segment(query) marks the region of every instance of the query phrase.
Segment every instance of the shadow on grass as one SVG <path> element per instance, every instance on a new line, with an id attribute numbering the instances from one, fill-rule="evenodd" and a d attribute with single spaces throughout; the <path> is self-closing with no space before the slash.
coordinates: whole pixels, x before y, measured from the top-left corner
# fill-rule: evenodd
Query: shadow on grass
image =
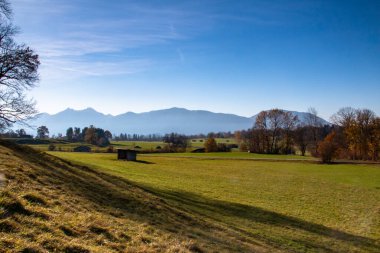
<path id="1" fill-rule="evenodd" d="M 147 187 L 143 187 L 148 191 L 158 195 L 171 203 L 175 203 L 192 212 L 196 212 L 213 220 L 224 223 L 249 236 L 257 237 L 256 233 L 249 232 L 250 230 L 274 228 L 277 229 L 270 229 L 270 234 L 265 238 L 261 232 L 260 238 L 271 244 L 275 244 L 277 240 L 284 241 L 279 238 L 275 238 L 276 236 L 289 241 L 295 242 L 301 246 L 327 251 L 336 251 L 328 246 L 325 239 L 330 240 L 331 245 L 339 241 L 349 249 L 354 246 L 362 250 L 377 252 L 380 248 L 380 242 L 373 239 L 348 233 L 322 225 L 306 221 L 298 218 L 285 215 L 261 208 L 242 204 L 216 200 L 188 192 L 178 191 L 165 191 Z M 250 229 L 245 229 L 241 226 L 242 222 L 248 222 Z M 307 236 L 311 236 L 313 240 L 307 240 Z M 314 240 L 317 238 L 320 242 Z"/>
<path id="2" fill-rule="evenodd" d="M 257 207 L 212 199 L 188 192 L 178 191 L 165 191 L 155 188 L 141 185 L 139 186 L 125 179 L 95 170 L 85 166 L 74 165 L 61 159 L 37 152 L 31 149 L 14 147 L 14 151 L 19 151 L 19 156 L 23 159 L 35 164 L 40 168 L 36 173 L 36 178 L 47 184 L 57 185 L 66 192 L 71 192 L 91 203 L 97 211 L 106 212 L 112 215 L 122 215 L 142 223 L 147 223 L 159 229 L 184 236 L 188 238 L 194 238 L 210 245 L 216 244 L 221 245 L 229 251 L 249 251 L 247 244 L 254 245 L 262 245 L 266 248 L 276 248 L 297 251 L 352 251 L 352 247 L 359 251 L 367 251 L 376 252 L 379 248 L 379 242 L 372 239 L 347 233 L 318 224 L 291 217 Z M 222 237 L 215 232 L 221 232 L 228 235 L 228 237 Z M 114 214 L 117 209 L 119 214 Z"/>
<path id="3" fill-rule="evenodd" d="M 254 242 L 248 245 L 242 244 L 239 238 L 235 238 L 229 233 L 220 231 L 214 226 L 174 206 L 169 205 L 161 198 L 152 194 L 124 179 L 104 173 L 88 167 L 75 164 L 35 150 L 28 147 L 22 147 L 7 143 L 5 146 L 0 139 L 0 144 L 12 149 L 18 157 L 24 161 L 20 166 L 19 170 L 32 180 L 44 187 L 54 190 L 56 195 L 69 196 L 67 200 L 71 203 L 76 203 L 76 207 L 72 207 L 72 211 L 81 210 L 92 210 L 88 212 L 100 212 L 111 216 L 133 220 L 140 224 L 144 224 L 173 235 L 177 240 L 191 243 L 189 249 L 195 252 L 212 251 L 213 247 L 229 252 L 251 252 L 258 248 Z M 221 233 L 228 234 L 230 241 L 225 240 Z"/>
<path id="4" fill-rule="evenodd" d="M 133 162 L 145 164 L 154 164 L 156 163 L 152 162 L 141 160 L 135 160 L 137 161 L 133 161 Z"/>
<path id="5" fill-rule="evenodd" d="M 245 238 L 244 240 L 254 244 L 259 241 L 277 248 L 303 251 L 306 249 L 310 249 L 327 252 L 348 251 L 355 247 L 362 251 L 371 251 L 376 252 L 380 247 L 379 243 L 372 239 L 356 235 L 351 234 L 297 218 L 284 215 L 257 207 L 217 200 L 209 198 L 188 192 L 178 191 L 166 191 L 142 185 L 137 185 L 125 179 L 107 174 L 97 174 L 105 180 L 113 183 L 134 185 L 164 200 L 169 203 L 168 207 L 178 207 L 174 210 L 158 210 L 146 203 L 134 203 L 137 205 L 149 206 L 148 216 L 142 212 L 140 218 L 146 222 L 147 220 L 159 227 L 171 230 L 170 225 L 170 212 L 175 215 L 178 222 L 196 227 L 193 217 L 202 217 L 207 220 L 233 230 L 237 234 Z M 115 202 L 113 207 L 131 211 L 131 205 L 121 205 Z M 241 225 L 241 221 L 249 223 L 248 228 Z M 163 217 L 155 211 L 161 212 L 162 211 L 167 212 Z M 215 241 L 217 238 L 207 238 L 211 241 Z M 161 219 L 161 224 L 157 222 L 156 218 Z M 185 212 L 177 212 L 179 208 Z M 209 237 L 205 233 L 203 237 Z"/>

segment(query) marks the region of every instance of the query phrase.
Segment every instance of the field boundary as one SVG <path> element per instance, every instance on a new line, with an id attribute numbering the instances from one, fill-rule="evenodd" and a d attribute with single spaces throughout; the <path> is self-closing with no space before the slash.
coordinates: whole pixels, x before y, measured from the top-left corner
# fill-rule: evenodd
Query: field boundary
<path id="1" fill-rule="evenodd" d="M 316 163 L 320 163 L 320 161 L 315 159 L 310 160 L 306 159 L 291 159 L 293 158 L 288 159 L 270 158 L 243 158 L 235 157 L 237 158 L 229 157 L 211 157 L 187 156 L 177 156 L 163 155 L 159 155 L 141 154 L 141 156 L 154 157 L 178 158 L 187 158 L 191 159 L 208 160 L 233 160 L 254 161 L 263 161 L 284 162 L 297 162 Z"/>
<path id="2" fill-rule="evenodd" d="M 177 158 L 187 158 L 191 159 L 208 160 L 232 160 L 253 161 L 262 161 L 283 162 L 298 162 L 307 163 L 318 164 L 322 162 L 318 159 L 316 158 L 308 159 L 295 159 L 291 158 L 287 159 L 275 158 L 243 158 L 235 157 L 237 158 L 231 157 L 214 157 L 210 156 L 210 157 L 188 156 L 177 156 L 163 155 L 159 155 L 141 154 L 142 156 L 146 155 L 148 157 L 156 157 Z M 357 160 L 359 161 L 351 160 L 337 160 L 331 163 L 332 164 L 356 164 L 358 165 L 363 164 L 380 165 L 380 161 L 363 161 Z"/>

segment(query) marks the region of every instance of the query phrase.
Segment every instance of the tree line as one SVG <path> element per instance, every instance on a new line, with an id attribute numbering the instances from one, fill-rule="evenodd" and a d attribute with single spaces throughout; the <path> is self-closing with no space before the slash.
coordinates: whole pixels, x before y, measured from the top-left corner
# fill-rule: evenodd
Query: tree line
<path id="1" fill-rule="evenodd" d="M 112 138 L 117 141 L 162 141 L 163 137 L 162 135 L 158 134 L 146 134 L 148 135 L 140 134 L 132 134 L 122 133 L 118 135 L 116 135 Z"/>
<path id="2" fill-rule="evenodd" d="M 279 109 L 274 109 L 267 111 L 263 111 L 259 113 L 253 126 L 253 128 L 235 132 L 235 137 L 239 144 L 240 150 L 256 153 L 275 154 L 293 154 L 298 150 L 303 156 L 308 152 L 314 156 L 322 157 L 322 161 L 329 162 L 336 158 L 347 159 L 378 160 L 380 148 L 380 120 L 373 111 L 366 109 L 355 109 L 348 107 L 340 110 L 332 116 L 332 120 L 333 124 L 323 124 L 317 114 L 316 110 L 311 108 L 304 121 L 301 123 L 298 117 L 289 112 Z"/>
<path id="3" fill-rule="evenodd" d="M 90 125 L 89 127 L 83 127 L 85 128 L 81 129 L 78 127 L 69 127 L 66 131 L 66 140 L 70 142 L 83 142 L 94 145 L 103 147 L 109 145 L 111 141 L 108 141 L 112 138 L 112 134 L 110 131 Z"/>
<path id="4" fill-rule="evenodd" d="M 113 139 L 117 141 L 161 141 L 168 137 L 165 134 L 164 136 L 160 134 L 135 134 L 121 133 L 118 135 L 114 135 Z M 219 132 L 213 133 L 215 132 L 211 132 L 207 134 L 198 134 L 186 135 L 186 138 L 189 139 L 210 138 L 208 137 L 217 138 L 233 138 L 234 134 L 230 132 Z M 174 133 L 177 134 L 178 136 L 178 133 Z M 171 134 L 166 134 L 169 135 Z"/>
<path id="5" fill-rule="evenodd" d="M 355 160 L 379 160 L 380 144 L 380 118 L 372 111 L 368 109 L 356 109 L 349 107 L 340 109 L 336 114 L 332 116 L 333 123 L 338 127 L 334 131 L 334 136 L 332 137 L 330 142 L 336 146 L 333 156 L 349 158 Z"/>
<path id="6" fill-rule="evenodd" d="M 323 126 L 314 109 L 310 109 L 305 123 L 301 123 L 298 118 L 290 112 L 279 109 L 273 109 L 268 111 L 263 111 L 258 114 L 252 129 L 235 132 L 235 137 L 240 145 L 241 150 L 255 153 L 276 154 L 290 154 L 295 153 L 296 147 L 300 150 L 302 155 L 305 155 L 307 149 L 308 150 L 315 154 L 318 141 L 322 140 L 324 131 L 323 128 L 327 128 L 330 126 Z"/>

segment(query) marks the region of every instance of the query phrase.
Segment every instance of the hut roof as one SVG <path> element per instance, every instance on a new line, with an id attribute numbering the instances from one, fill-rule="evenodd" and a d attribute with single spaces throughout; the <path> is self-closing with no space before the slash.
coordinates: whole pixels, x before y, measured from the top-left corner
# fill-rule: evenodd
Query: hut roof
<path id="1" fill-rule="evenodd" d="M 122 148 L 121 148 L 117 148 L 117 150 L 128 151 L 135 152 L 139 152 L 135 150 L 134 149 Z"/>

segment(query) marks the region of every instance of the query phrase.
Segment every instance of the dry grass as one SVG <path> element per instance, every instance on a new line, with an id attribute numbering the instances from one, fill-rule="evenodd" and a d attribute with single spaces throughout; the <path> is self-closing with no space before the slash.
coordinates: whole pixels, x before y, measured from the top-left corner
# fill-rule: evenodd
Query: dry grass
<path id="1" fill-rule="evenodd" d="M 294 252 L 380 252 L 380 191 L 380 164 L 342 164 L 326 165 L 308 161 L 277 161 L 227 157 L 209 158 L 201 156 L 193 158 L 143 155 L 138 156 L 141 160 L 137 162 L 128 162 L 117 160 L 115 154 L 95 154 L 52 152 L 52 154 L 77 164 L 89 166 L 103 173 L 123 177 L 133 182 L 153 194 L 159 196 L 172 206 L 183 209 L 195 216 L 235 231 L 241 239 L 251 243 L 254 239 L 269 247 Z M 182 230 L 173 226 L 173 232 Z M 201 236 L 194 234 L 194 240 Z"/>
<path id="2" fill-rule="evenodd" d="M 0 252 L 189 252 L 231 252 L 274 251 L 271 247 L 262 245 L 252 239 L 242 238 L 232 230 L 212 224 L 168 204 L 163 200 L 143 190 L 124 179 L 92 170 L 85 166 L 78 166 L 32 149 L 0 140 L 0 173 L 5 175 L 6 181 L 0 192 Z"/>

